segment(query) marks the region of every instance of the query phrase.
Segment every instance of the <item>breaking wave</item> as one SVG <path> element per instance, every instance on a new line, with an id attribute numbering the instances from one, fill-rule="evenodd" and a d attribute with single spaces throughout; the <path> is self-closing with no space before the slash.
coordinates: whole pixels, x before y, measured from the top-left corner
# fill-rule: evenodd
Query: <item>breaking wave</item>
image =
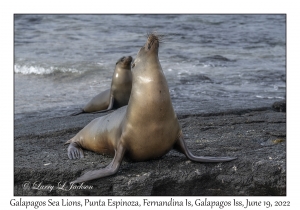
<path id="1" fill-rule="evenodd" d="M 81 73 L 83 72 L 73 68 L 58 67 L 54 67 L 52 66 L 47 68 L 45 67 L 40 66 L 24 65 L 15 64 L 14 68 L 14 72 L 17 73 L 26 75 L 30 74 L 43 75 L 49 75 L 49 74 L 62 72 L 63 73 Z"/>

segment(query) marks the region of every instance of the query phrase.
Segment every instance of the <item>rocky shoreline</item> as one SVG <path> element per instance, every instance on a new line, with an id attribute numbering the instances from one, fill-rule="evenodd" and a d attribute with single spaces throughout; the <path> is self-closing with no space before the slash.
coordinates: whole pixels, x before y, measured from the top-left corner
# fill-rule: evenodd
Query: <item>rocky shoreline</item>
<path id="1" fill-rule="evenodd" d="M 40 119 L 36 118 L 27 120 L 26 116 L 14 122 L 14 196 L 50 196 L 54 195 L 65 196 L 156 196 L 160 195 L 189 196 L 197 195 L 208 196 L 264 196 L 269 195 L 286 196 L 286 116 L 285 109 L 276 109 L 277 106 L 251 109 L 231 110 L 224 112 L 200 114 L 177 114 L 189 149 L 195 154 L 202 156 L 227 156 L 238 157 L 234 161 L 222 163 L 197 163 L 189 161 L 184 155 L 172 150 L 166 155 L 159 159 L 145 162 L 135 162 L 123 161 L 118 173 L 113 176 L 91 181 L 83 184 L 70 185 L 71 181 L 86 171 L 103 167 L 110 163 L 111 158 L 88 151 L 84 151 L 85 158 L 78 160 L 69 160 L 67 154 L 67 146 L 63 144 L 73 136 L 88 123 L 93 119 L 105 114 L 90 114 L 74 116 L 64 116 Z"/>

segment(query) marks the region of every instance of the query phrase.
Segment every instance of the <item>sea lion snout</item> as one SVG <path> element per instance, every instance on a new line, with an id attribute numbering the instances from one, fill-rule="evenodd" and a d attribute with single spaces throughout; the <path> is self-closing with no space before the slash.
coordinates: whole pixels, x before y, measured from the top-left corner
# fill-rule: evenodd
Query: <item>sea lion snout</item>
<path id="1" fill-rule="evenodd" d="M 145 45 L 145 49 L 149 50 L 154 46 L 156 48 L 160 47 L 159 46 L 159 42 L 160 40 L 159 35 L 152 33 L 148 35 L 148 37 L 147 41 Z"/>
<path id="2" fill-rule="evenodd" d="M 133 59 L 131 56 L 127 56 L 126 58 L 125 56 L 125 62 L 129 64 L 131 64 L 131 63 Z"/>
<path id="3" fill-rule="evenodd" d="M 122 64 L 124 66 L 130 67 L 131 65 L 132 60 L 133 60 L 131 56 L 124 56 L 120 58 L 116 63 L 116 66 L 118 64 Z"/>
<path id="4" fill-rule="evenodd" d="M 133 62 L 132 61 L 132 57 L 130 56 L 126 56 L 125 58 L 125 56 L 121 58 L 121 61 L 129 63 Z"/>

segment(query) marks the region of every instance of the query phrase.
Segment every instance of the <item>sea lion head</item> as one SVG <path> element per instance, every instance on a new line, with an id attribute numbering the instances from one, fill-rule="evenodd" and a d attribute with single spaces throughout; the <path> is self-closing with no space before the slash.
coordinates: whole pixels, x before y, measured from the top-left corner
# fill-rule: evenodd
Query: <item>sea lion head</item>
<path id="1" fill-rule="evenodd" d="M 132 57 L 130 56 L 124 56 L 120 58 L 116 63 L 117 66 L 123 69 L 130 70 L 131 68 Z"/>
<path id="2" fill-rule="evenodd" d="M 146 43 L 144 47 L 146 47 L 144 48 L 149 51 L 153 50 L 151 51 L 156 51 L 158 52 L 160 37 L 160 36 L 154 33 L 150 33 L 149 35 L 148 33 L 148 38 Z"/>
<path id="3" fill-rule="evenodd" d="M 133 68 L 141 62 L 143 62 L 144 64 L 145 61 L 150 59 L 154 57 L 154 58 L 158 59 L 158 54 L 159 44 L 161 36 L 154 33 L 150 33 L 144 46 L 140 49 L 132 65 L 132 69 Z"/>

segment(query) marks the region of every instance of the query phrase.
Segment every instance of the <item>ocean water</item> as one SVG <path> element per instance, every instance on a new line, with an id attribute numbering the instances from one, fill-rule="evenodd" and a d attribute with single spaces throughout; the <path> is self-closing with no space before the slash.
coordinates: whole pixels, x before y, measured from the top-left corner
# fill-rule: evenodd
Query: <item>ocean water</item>
<path id="1" fill-rule="evenodd" d="M 109 87 L 116 62 L 122 56 L 131 56 L 135 58 L 136 54 L 146 41 L 147 33 L 154 32 L 165 35 L 163 41 L 160 45 L 159 58 L 167 80 L 174 108 L 177 113 L 197 113 L 216 112 L 235 109 L 252 108 L 271 106 L 273 102 L 284 99 L 286 94 L 286 15 L 91 15 L 46 15 L 14 15 L 14 108 L 15 118 L 21 117 L 26 113 L 32 113 L 37 116 L 57 116 L 68 115 L 82 106 L 95 95 Z"/>

